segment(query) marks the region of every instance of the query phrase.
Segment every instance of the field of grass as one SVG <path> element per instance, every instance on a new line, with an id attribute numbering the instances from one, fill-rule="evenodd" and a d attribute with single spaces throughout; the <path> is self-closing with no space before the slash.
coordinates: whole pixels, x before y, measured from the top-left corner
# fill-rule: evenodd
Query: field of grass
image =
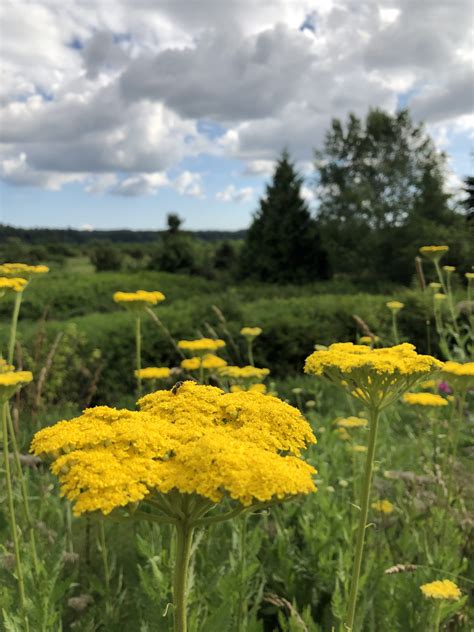
<path id="1" fill-rule="evenodd" d="M 303 372 L 304 361 L 317 346 L 339 341 L 356 342 L 364 332 L 356 325 L 355 314 L 379 337 L 376 348 L 407 340 L 440 357 L 439 341 L 459 342 L 469 324 L 462 314 L 450 322 L 449 311 L 432 315 L 432 300 L 414 289 L 392 288 L 390 293 L 362 292 L 342 281 L 308 286 L 229 285 L 200 278 L 160 273 L 93 273 L 86 261 L 78 259 L 31 282 L 24 294 L 15 349 L 16 367 L 32 371 L 35 379 L 2 407 L 11 414 L 10 430 L 2 429 L 4 456 L 9 453 L 13 497 L 9 498 L 7 485 L 0 484 L 0 609 L 7 632 L 105 631 L 168 632 L 324 632 L 348 630 L 347 614 L 353 580 L 352 570 L 360 529 L 362 503 L 374 423 L 378 429 L 356 610 L 353 632 L 472 631 L 473 551 L 472 390 L 453 379 L 447 390 L 438 374 L 414 385 L 412 390 L 442 397 L 442 406 L 411 405 L 401 400 L 384 409 L 375 423 L 372 411 L 346 389 Z M 155 524 L 145 510 L 114 511 L 110 520 L 97 511 L 74 517 L 69 500 L 60 497 L 57 480 L 44 461 L 26 456 L 35 431 L 78 415 L 85 406 L 100 405 L 136 409 L 136 314 L 141 321 L 141 366 L 172 367 L 173 373 L 165 382 L 142 382 L 143 392 L 172 387 L 176 381 L 191 378 L 229 390 L 230 386 L 248 389 L 249 381 L 227 380 L 216 370 L 190 372 L 180 369 L 183 351 L 176 348 L 177 340 L 206 337 L 226 341 L 218 355 L 230 365 L 269 367 L 266 389 L 301 410 L 318 440 L 302 452 L 304 460 L 315 467 L 316 492 L 280 498 L 221 523 L 201 524 L 194 534 L 188 585 L 187 629 L 177 619 L 176 585 L 172 581 L 180 560 L 174 524 Z M 114 291 L 161 290 L 167 299 L 152 309 L 159 323 L 144 312 L 132 312 L 113 302 Z M 459 599 L 429 599 L 419 587 L 436 580 L 451 580 L 461 589 Z M 2 349 L 6 349 L 14 297 L 4 297 L 0 304 Z M 250 357 L 241 326 L 261 327 Z M 396 299 L 405 303 L 394 326 L 386 301 Z M 236 501 L 227 496 L 210 512 L 235 511 Z M 360 421 L 345 429 L 342 419 L 354 417 Z M 241 394 L 257 401 L 271 401 L 268 396 Z M 432 323 L 429 339 L 426 328 L 427 313 Z M 453 326 L 459 327 L 459 339 L 450 333 Z M 278 416 L 270 432 L 278 433 Z M 14 454 L 22 455 L 20 468 Z"/>

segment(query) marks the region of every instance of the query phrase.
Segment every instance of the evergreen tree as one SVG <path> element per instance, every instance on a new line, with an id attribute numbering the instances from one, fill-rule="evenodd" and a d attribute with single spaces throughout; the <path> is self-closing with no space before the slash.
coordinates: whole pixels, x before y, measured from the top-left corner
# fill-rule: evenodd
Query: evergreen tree
<path id="1" fill-rule="evenodd" d="M 272 181 L 266 188 L 266 195 L 260 201 L 260 206 L 247 233 L 241 256 L 241 263 L 240 267 L 242 276 L 268 282 L 286 282 L 303 283 L 329 277 L 326 252 L 321 245 L 317 224 L 311 216 L 308 207 L 301 194 L 302 178 L 297 174 L 286 149 L 278 160 Z"/>
<path id="2" fill-rule="evenodd" d="M 413 124 L 407 111 L 400 111 L 393 116 L 378 109 L 369 110 L 365 123 L 351 113 L 345 127 L 336 119 L 326 137 L 323 149 L 315 152 L 315 165 L 317 172 L 317 188 L 320 198 L 319 219 L 334 271 L 369 278 L 383 278 L 399 282 L 408 282 L 413 272 L 413 258 L 419 246 L 428 243 L 455 242 L 459 237 L 461 217 L 450 207 L 449 196 L 444 190 L 445 156 L 437 151 L 432 140 L 420 125 Z"/>

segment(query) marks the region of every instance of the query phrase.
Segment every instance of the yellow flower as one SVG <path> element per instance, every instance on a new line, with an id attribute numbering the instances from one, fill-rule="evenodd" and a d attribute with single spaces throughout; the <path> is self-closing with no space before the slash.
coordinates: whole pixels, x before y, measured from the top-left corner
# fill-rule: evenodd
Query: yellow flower
<path id="1" fill-rule="evenodd" d="M 386 303 L 386 306 L 392 311 L 397 312 L 403 308 L 404 307 L 404 303 L 397 301 L 390 301 Z"/>
<path id="2" fill-rule="evenodd" d="M 466 279 L 470 282 L 472 280 L 474 280 L 474 272 L 466 272 L 465 275 Z"/>
<path id="3" fill-rule="evenodd" d="M 335 431 L 337 435 L 341 440 L 348 441 L 350 440 L 350 435 L 344 427 L 340 427 L 342 428 L 337 428 Z"/>
<path id="4" fill-rule="evenodd" d="M 359 338 L 359 344 L 363 344 L 370 345 L 380 341 L 380 338 L 377 336 L 363 336 Z"/>
<path id="5" fill-rule="evenodd" d="M 17 293 L 22 292 L 27 284 L 27 280 L 23 278 L 15 277 L 10 278 L 8 277 L 0 277 L 0 296 L 6 291 L 11 291 Z"/>
<path id="6" fill-rule="evenodd" d="M 455 272 L 456 268 L 455 266 L 445 265 L 444 267 L 443 265 L 443 270 L 448 274 Z"/>
<path id="7" fill-rule="evenodd" d="M 459 600 L 462 593 L 456 584 L 450 580 L 444 579 L 421 585 L 420 588 L 425 597 L 436 599 L 443 599 L 455 601 Z"/>
<path id="8" fill-rule="evenodd" d="M 231 394 L 214 387 L 185 382 L 170 391 L 158 391 L 140 399 L 140 411 L 117 410 L 103 406 L 86 410 L 80 417 L 40 430 L 34 437 L 31 449 L 36 454 L 53 459 L 51 470 L 60 478 L 62 494 L 75 503 L 74 513 L 97 511 L 107 514 L 113 510 L 161 494 L 177 491 L 182 494 L 196 494 L 214 504 L 228 497 L 247 507 L 251 503 L 279 500 L 316 491 L 312 477 L 317 471 L 300 458 L 301 449 L 316 441 L 310 427 L 298 410 L 274 397 L 253 392 Z"/>
<path id="9" fill-rule="evenodd" d="M 0 374 L 14 371 L 14 366 L 10 364 L 9 365 L 5 359 L 0 357 Z"/>
<path id="10" fill-rule="evenodd" d="M 339 419 L 336 421 L 337 426 L 348 429 L 349 428 L 356 428 L 365 427 L 368 425 L 368 421 L 366 418 L 362 418 L 353 416 Z"/>
<path id="11" fill-rule="evenodd" d="M 421 388 L 429 390 L 430 389 L 436 388 L 437 384 L 437 381 L 435 380 L 426 380 L 422 382 L 421 381 L 420 386 Z"/>
<path id="12" fill-rule="evenodd" d="M 181 368 L 182 368 L 187 371 L 192 371 L 197 370 L 200 368 L 201 364 L 201 358 L 197 357 L 193 357 L 191 358 L 182 360 L 180 364 Z"/>
<path id="13" fill-rule="evenodd" d="M 213 354 L 205 354 L 202 359 L 202 367 L 207 370 L 219 369 L 226 366 L 227 362 L 223 359 Z"/>
<path id="14" fill-rule="evenodd" d="M 179 348 L 187 351 L 191 351 L 197 353 L 211 352 L 216 351 L 221 348 L 225 346 L 225 341 L 220 339 L 202 338 L 195 340 L 181 340 L 177 343 Z"/>
<path id="15" fill-rule="evenodd" d="M 115 292 L 112 299 L 117 303 L 121 304 L 125 307 L 133 310 L 137 309 L 138 310 L 143 309 L 149 305 L 155 305 L 165 300 L 164 294 L 158 291 L 151 291 L 139 290 L 135 292 Z"/>
<path id="16" fill-rule="evenodd" d="M 424 246 L 419 249 L 419 252 L 423 255 L 432 260 L 439 260 L 445 254 L 449 251 L 449 246 L 443 245 L 438 246 L 434 245 L 435 246 Z"/>
<path id="17" fill-rule="evenodd" d="M 434 298 L 435 301 L 440 302 L 444 301 L 447 298 L 445 294 L 441 293 L 435 293 L 433 298 Z"/>
<path id="18" fill-rule="evenodd" d="M 135 377 L 145 380 L 148 379 L 152 380 L 157 379 L 168 379 L 171 374 L 171 369 L 167 367 L 147 367 L 135 371 Z"/>
<path id="19" fill-rule="evenodd" d="M 431 282 L 430 281 L 429 286 L 433 291 L 436 291 L 442 288 L 442 287 L 441 283 L 437 282 Z"/>
<path id="20" fill-rule="evenodd" d="M 463 364 L 452 361 L 447 361 L 443 367 L 443 376 L 452 384 L 458 388 L 462 389 L 473 388 L 474 386 L 474 362 L 468 362 Z"/>
<path id="21" fill-rule="evenodd" d="M 44 265 L 30 265 L 22 263 L 5 263 L 0 266 L 0 275 L 15 277 L 19 276 L 28 279 L 34 276 L 42 274 L 49 272 L 49 268 Z"/>
<path id="22" fill-rule="evenodd" d="M 367 446 L 357 444 L 352 447 L 353 451 L 359 453 L 366 453 L 368 449 Z"/>
<path id="23" fill-rule="evenodd" d="M 32 373 L 28 371 L 13 371 L 11 365 L 6 364 L 4 360 L 1 365 L 0 378 L 0 401 L 4 402 L 8 399 L 20 388 L 24 385 L 32 381 L 33 377 Z"/>
<path id="24" fill-rule="evenodd" d="M 375 502 L 371 504 L 371 507 L 376 511 L 380 512 L 384 514 L 389 514 L 393 512 L 394 510 L 394 506 L 390 501 L 386 500 L 381 500 Z"/>
<path id="25" fill-rule="evenodd" d="M 258 383 L 250 385 L 248 388 L 246 388 L 236 385 L 232 385 L 230 388 L 230 392 L 234 393 L 247 391 L 261 393 L 261 394 L 265 394 L 267 390 L 267 388 L 265 384 L 259 383 Z"/>
<path id="26" fill-rule="evenodd" d="M 262 329 L 259 327 L 244 327 L 240 330 L 240 334 L 248 338 L 254 338 L 258 336 L 262 333 Z"/>
<path id="27" fill-rule="evenodd" d="M 408 390 L 421 379 L 442 368 L 443 364 L 431 356 L 417 354 L 413 345 L 406 343 L 392 347 L 376 349 L 350 343 L 337 343 L 332 345 L 325 351 L 315 351 L 306 359 L 305 372 L 324 378 L 333 383 L 340 385 L 344 382 L 348 391 L 368 407 L 384 408 L 398 398 L 403 392 Z"/>
<path id="28" fill-rule="evenodd" d="M 241 380 L 250 379 L 263 379 L 268 376 L 270 372 L 268 368 L 259 368 L 248 365 L 244 367 L 231 366 L 227 366 L 220 370 L 220 374 L 225 377 L 236 379 L 243 379 Z"/>
<path id="29" fill-rule="evenodd" d="M 412 405 L 426 406 L 441 407 L 448 405 L 448 401 L 439 395 L 432 393 L 405 393 L 401 399 L 406 403 Z"/>

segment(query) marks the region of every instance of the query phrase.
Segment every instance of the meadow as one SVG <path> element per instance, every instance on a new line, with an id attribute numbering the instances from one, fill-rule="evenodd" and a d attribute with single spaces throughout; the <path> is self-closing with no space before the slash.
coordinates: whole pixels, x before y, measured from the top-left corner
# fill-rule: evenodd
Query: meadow
<path id="1" fill-rule="evenodd" d="M 27 286 L 0 288 L 2 427 L 4 480 L 0 489 L 0 605 L 4 630 L 19 632 L 94 631 L 285 632 L 472 630 L 473 547 L 472 396 L 472 273 L 462 276 L 428 252 L 425 261 L 425 286 L 365 288 L 341 279 L 305 285 L 234 284 L 162 272 L 96 272 L 80 258 L 41 274 L 26 271 Z M 125 469 L 104 469 L 109 454 L 123 466 L 123 440 L 106 433 L 127 421 L 126 457 L 149 459 L 133 485 L 121 482 Z M 84 408 L 102 406 L 136 411 L 138 396 L 147 394 L 138 414 L 100 409 L 81 417 Z M 177 431 L 169 415 L 175 405 L 187 421 Z M 78 422 L 62 435 L 54 424 L 74 417 Z M 164 422 L 156 438 L 148 415 Z M 195 450 L 185 457 L 179 454 L 188 437 Z M 60 495 L 58 478 L 69 491 L 70 501 Z M 329 345 L 347 342 L 358 346 L 333 349 Z M 206 421 L 211 409 L 215 426 Z"/>

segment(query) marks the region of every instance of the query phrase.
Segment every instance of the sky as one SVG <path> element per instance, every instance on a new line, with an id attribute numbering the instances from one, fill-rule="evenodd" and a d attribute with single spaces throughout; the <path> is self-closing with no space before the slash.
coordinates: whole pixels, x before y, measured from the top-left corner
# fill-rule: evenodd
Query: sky
<path id="1" fill-rule="evenodd" d="M 306 180 L 302 191 L 311 206 L 315 204 L 311 182 L 313 149 L 321 146 L 332 117 L 345 119 L 350 111 L 364 117 L 371 106 L 393 111 L 408 106 L 415 121 L 424 121 L 437 146 L 449 155 L 449 187 L 457 187 L 462 177 L 473 172 L 472 158 L 474 131 L 473 91 L 474 81 L 473 46 L 474 6 L 469 0 L 4 0 L 0 2 L 0 223 L 24 227 L 44 227 L 162 229 L 168 213 L 179 213 L 188 229 L 239 229 L 248 226 L 280 151 L 286 146 Z"/>

